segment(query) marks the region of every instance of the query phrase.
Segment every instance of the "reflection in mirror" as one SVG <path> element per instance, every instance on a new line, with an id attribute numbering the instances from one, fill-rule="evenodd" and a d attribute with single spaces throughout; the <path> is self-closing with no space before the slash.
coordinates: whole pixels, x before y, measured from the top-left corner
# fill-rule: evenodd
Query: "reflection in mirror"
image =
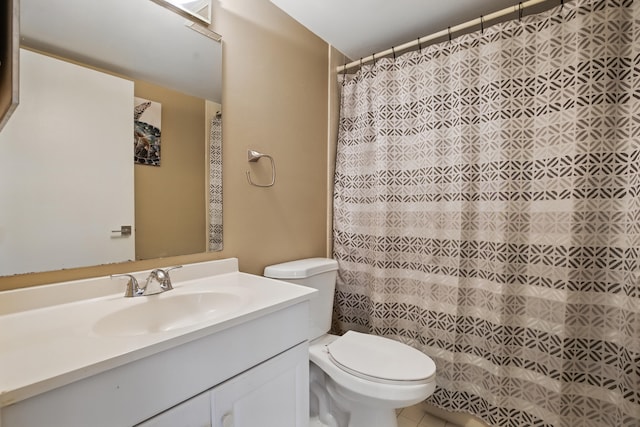
<path id="1" fill-rule="evenodd" d="M 18 33 L 19 24 L 18 13 L 18 8 L 19 0 L 6 0 L 0 8 L 0 42 L 0 130 L 2 129 L 17 106 L 18 102 L 18 72 L 19 68 L 18 53 L 19 40 Z"/>
<path id="2" fill-rule="evenodd" d="M 53 54 L 125 76 L 151 82 L 194 96 L 221 103 L 221 44 L 187 26 L 184 18 L 149 0 L 120 0 L 98 1 L 76 0 L 21 0 L 20 21 L 22 46 Z"/>
<path id="3" fill-rule="evenodd" d="M 50 55 L 74 62 L 59 61 L 67 65 L 132 83 L 133 93 L 126 107 L 129 129 L 127 137 L 112 139 L 87 152 L 96 136 L 113 127 L 114 113 L 103 115 L 97 124 L 72 114 L 71 124 L 65 125 L 53 118 L 70 107 L 86 112 L 93 103 L 104 107 L 107 97 L 99 92 L 88 100 L 75 97 L 72 90 L 58 84 L 59 93 L 52 95 L 54 100 L 36 120 L 26 120 L 28 130 L 17 133 L 3 130 L 0 135 L 0 205 L 5 206 L 0 214 L 0 275 L 7 275 L 194 253 L 216 249 L 207 233 L 207 183 L 208 167 L 205 163 L 217 115 L 221 110 L 221 47 L 219 43 L 187 26 L 184 19 L 148 0 L 111 0 L 107 2 L 87 2 L 83 0 L 22 0 L 21 35 L 22 51 L 51 59 Z M 102 236 L 109 242 L 121 242 L 128 238 L 112 231 L 127 225 L 134 226 L 130 241 L 135 241 L 135 254 L 113 259 L 100 259 L 91 261 L 62 259 L 52 264 L 53 254 L 88 253 L 99 252 L 83 240 L 90 232 L 79 226 L 74 216 L 93 218 L 114 212 L 115 195 L 133 193 L 133 188 L 118 187 L 100 196 L 107 201 L 107 207 L 99 208 L 83 196 L 96 191 L 106 179 L 103 175 L 91 179 L 86 171 L 79 174 L 81 164 L 88 171 L 104 166 L 116 169 L 104 152 L 106 145 L 122 141 L 127 146 L 129 175 L 135 175 L 134 219 L 113 218 Z M 156 101 L 162 105 L 162 164 L 158 167 L 133 164 L 133 96 Z M 53 193 L 42 189 L 44 183 L 70 190 L 84 189 L 85 193 L 71 192 L 57 198 L 60 205 L 55 212 L 49 203 Z M 55 216 L 64 218 L 68 225 L 42 228 L 45 220 Z M 19 253 L 30 262 L 18 269 L 19 262 L 9 262 L 5 255 Z M 16 228 L 27 229 L 33 240 L 13 239 Z M 29 84 L 38 98 L 45 93 L 41 80 Z M 40 153 L 24 153 L 16 148 L 25 146 L 40 147 Z M 80 235 L 80 242 L 71 243 L 70 234 Z M 23 184 L 39 189 L 40 193 L 30 193 Z M 79 122 L 90 125 L 88 130 L 80 131 Z M 64 155 L 63 145 L 74 155 Z M 37 135 L 45 124 L 52 126 Z M 93 86 L 103 91 L 103 82 Z M 32 260 L 47 260 L 40 266 Z M 46 242 L 44 237 L 52 235 L 54 240 Z M 64 70 L 61 74 L 69 76 L 74 74 Z M 42 75 L 44 69 L 36 64 Z M 12 221 L 21 222 L 19 228 Z"/>
<path id="4" fill-rule="evenodd" d="M 183 12 L 187 14 L 187 18 L 193 20 L 197 23 L 207 24 L 211 24 L 211 0 L 152 0 L 174 11 L 174 7 L 178 9 L 176 12 Z"/>

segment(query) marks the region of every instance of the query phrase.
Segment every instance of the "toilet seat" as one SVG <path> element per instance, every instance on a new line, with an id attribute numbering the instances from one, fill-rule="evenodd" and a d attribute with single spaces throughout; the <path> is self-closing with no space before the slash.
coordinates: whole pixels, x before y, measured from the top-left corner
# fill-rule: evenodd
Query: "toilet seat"
<path id="1" fill-rule="evenodd" d="M 354 376 L 373 382 L 400 385 L 415 385 L 428 383 L 433 381 L 436 369 L 435 363 L 425 354 L 405 344 L 383 337 L 365 334 L 353 331 L 349 331 L 326 346 L 329 358 L 336 366 Z"/>
<path id="2" fill-rule="evenodd" d="M 400 408 L 413 405 L 424 400 L 435 391 L 435 374 L 427 381 L 399 381 L 395 383 L 360 374 L 356 375 L 346 370 L 333 361 L 328 352 L 328 346 L 335 341 L 344 338 L 334 335 L 326 334 L 310 342 L 309 347 L 309 354 L 310 362 L 320 368 L 327 377 L 327 383 L 334 383 L 341 397 L 337 400 L 346 399 L 353 409 L 353 402 L 358 402 L 371 410 L 371 406 L 381 410 L 385 408 Z"/>

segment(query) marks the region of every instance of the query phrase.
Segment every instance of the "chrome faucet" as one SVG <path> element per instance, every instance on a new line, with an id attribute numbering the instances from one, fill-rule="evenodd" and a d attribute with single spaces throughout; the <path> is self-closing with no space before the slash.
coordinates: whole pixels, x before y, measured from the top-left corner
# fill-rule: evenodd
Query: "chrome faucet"
<path id="1" fill-rule="evenodd" d="M 140 286 L 136 277 L 131 274 L 115 274 L 110 276 L 111 278 L 122 277 L 129 277 L 124 297 L 132 297 L 153 295 L 167 291 L 172 290 L 173 288 L 169 274 L 169 271 L 175 269 L 183 267 L 181 266 L 175 266 L 164 270 L 159 268 L 152 270 L 146 280 L 144 285 Z"/>

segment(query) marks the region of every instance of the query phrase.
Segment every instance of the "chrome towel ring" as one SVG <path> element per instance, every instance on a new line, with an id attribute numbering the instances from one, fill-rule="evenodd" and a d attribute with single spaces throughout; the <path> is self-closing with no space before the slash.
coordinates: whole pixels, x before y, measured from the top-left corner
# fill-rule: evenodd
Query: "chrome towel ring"
<path id="1" fill-rule="evenodd" d="M 270 187 L 274 185 L 275 181 L 276 172 L 274 159 L 269 155 L 260 153 L 254 150 L 248 149 L 248 162 L 257 162 L 259 159 L 264 157 L 269 159 L 271 163 L 272 174 L 271 175 L 271 182 L 268 184 L 258 184 L 252 181 L 250 174 L 250 171 L 246 171 L 246 176 L 249 183 L 254 186 L 261 187 Z"/>

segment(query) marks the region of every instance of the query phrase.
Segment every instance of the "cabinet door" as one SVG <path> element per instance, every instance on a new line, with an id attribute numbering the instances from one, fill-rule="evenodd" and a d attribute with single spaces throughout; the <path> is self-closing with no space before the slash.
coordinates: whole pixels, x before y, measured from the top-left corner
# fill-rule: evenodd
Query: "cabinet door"
<path id="1" fill-rule="evenodd" d="M 211 415 L 210 400 L 211 402 L 210 392 L 205 392 L 190 399 L 144 422 L 137 425 L 136 427 L 211 427 Z"/>
<path id="2" fill-rule="evenodd" d="M 239 375 L 216 387 L 211 391 L 212 405 L 212 418 L 214 427 L 308 427 L 309 412 L 308 407 L 308 346 L 305 342 Z"/>

